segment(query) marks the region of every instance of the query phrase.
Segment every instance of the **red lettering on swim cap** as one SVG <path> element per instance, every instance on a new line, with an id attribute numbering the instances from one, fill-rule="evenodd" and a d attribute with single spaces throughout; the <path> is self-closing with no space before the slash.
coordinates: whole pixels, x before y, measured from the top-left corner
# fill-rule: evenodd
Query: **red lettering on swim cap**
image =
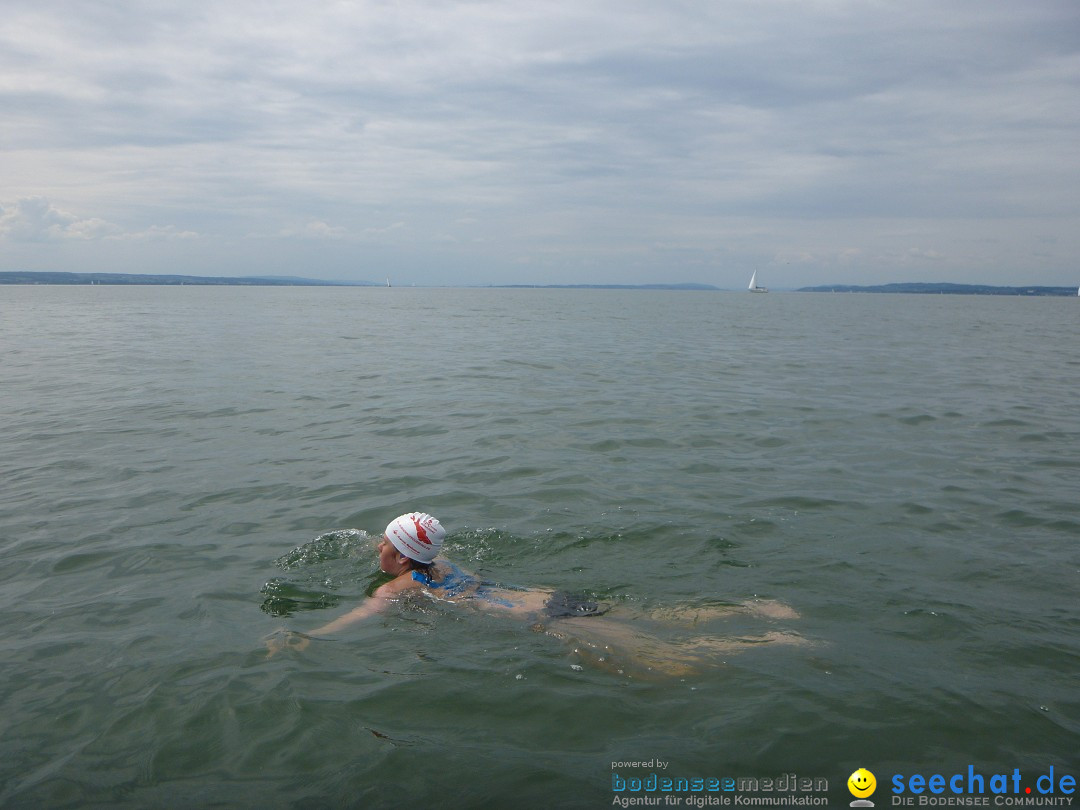
<path id="1" fill-rule="evenodd" d="M 425 530 L 422 526 L 420 522 L 416 517 L 411 517 L 415 526 L 418 541 L 430 546 L 431 542 L 429 539 Z"/>

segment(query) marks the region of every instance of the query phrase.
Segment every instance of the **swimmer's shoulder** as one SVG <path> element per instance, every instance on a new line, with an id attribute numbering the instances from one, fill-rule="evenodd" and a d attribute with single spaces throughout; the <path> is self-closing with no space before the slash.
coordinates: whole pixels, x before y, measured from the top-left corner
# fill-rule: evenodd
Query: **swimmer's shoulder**
<path id="1" fill-rule="evenodd" d="M 402 574 L 375 589 L 371 596 L 378 598 L 391 599 L 400 596 L 409 591 L 417 589 L 421 587 L 421 583 L 414 579 L 411 571 Z"/>

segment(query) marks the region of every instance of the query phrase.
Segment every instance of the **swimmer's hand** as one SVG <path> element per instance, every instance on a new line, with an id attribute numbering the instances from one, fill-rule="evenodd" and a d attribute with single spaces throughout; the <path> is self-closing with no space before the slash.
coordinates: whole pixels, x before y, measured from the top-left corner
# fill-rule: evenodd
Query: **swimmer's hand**
<path id="1" fill-rule="evenodd" d="M 286 649 L 290 649 L 299 652 L 305 649 L 310 643 L 310 637 L 290 630 L 281 629 L 274 632 L 265 637 L 264 641 L 268 651 L 266 658 L 268 660 L 278 653 Z"/>

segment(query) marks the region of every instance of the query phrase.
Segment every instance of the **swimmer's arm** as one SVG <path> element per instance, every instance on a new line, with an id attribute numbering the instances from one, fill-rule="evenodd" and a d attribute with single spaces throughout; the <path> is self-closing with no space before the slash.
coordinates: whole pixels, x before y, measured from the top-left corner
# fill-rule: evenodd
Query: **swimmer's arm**
<path id="1" fill-rule="evenodd" d="M 398 578 L 377 588 L 372 595 L 354 609 L 340 617 L 308 633 L 312 636 L 320 636 L 332 634 L 384 611 L 398 597 L 408 591 L 420 586 L 409 576 Z"/>
<path id="2" fill-rule="evenodd" d="M 383 612 L 396 597 L 415 586 L 410 577 L 408 582 L 401 578 L 385 584 L 376 589 L 371 596 L 354 609 L 340 617 L 316 629 L 303 634 L 291 631 L 278 631 L 264 639 L 268 651 L 267 660 L 287 648 L 298 652 L 308 648 L 312 637 L 330 635 L 376 614 Z"/>
<path id="3" fill-rule="evenodd" d="M 310 645 L 311 637 L 329 635 L 384 611 L 397 597 L 409 590 L 419 587 L 409 576 L 396 579 L 377 588 L 371 596 L 350 612 L 316 629 L 303 634 L 290 631 L 278 631 L 264 639 L 268 652 L 268 659 L 287 648 L 300 652 Z"/>
<path id="4" fill-rule="evenodd" d="M 317 636 L 330 635 L 385 610 L 390 600 L 386 598 L 373 595 L 349 612 L 322 626 L 309 632 L 308 635 Z"/>

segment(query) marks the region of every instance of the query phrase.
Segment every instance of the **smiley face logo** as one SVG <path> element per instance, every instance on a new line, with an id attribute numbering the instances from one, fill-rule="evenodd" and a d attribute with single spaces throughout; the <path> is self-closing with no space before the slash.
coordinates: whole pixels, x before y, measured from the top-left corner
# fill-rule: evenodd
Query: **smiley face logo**
<path id="1" fill-rule="evenodd" d="M 847 782 L 849 790 L 854 797 L 861 798 L 865 798 L 873 794 L 876 788 L 876 778 L 871 772 L 864 768 L 860 768 L 852 773 Z"/>

